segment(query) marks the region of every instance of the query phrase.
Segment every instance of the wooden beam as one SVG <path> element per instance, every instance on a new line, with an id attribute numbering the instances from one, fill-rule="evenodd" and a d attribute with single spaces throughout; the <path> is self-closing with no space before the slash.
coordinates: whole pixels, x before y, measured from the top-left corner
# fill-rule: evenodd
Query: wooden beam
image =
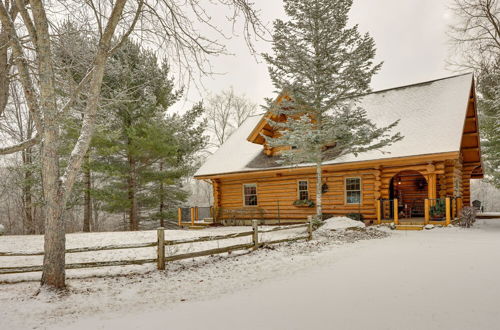
<path id="1" fill-rule="evenodd" d="M 274 132 L 270 130 L 263 128 L 261 131 L 262 134 L 266 136 L 271 137 L 274 135 Z"/>
<path id="2" fill-rule="evenodd" d="M 462 136 L 466 136 L 468 137 L 473 136 L 477 136 L 480 134 L 477 132 L 467 132 L 462 134 L 464 135 Z"/>

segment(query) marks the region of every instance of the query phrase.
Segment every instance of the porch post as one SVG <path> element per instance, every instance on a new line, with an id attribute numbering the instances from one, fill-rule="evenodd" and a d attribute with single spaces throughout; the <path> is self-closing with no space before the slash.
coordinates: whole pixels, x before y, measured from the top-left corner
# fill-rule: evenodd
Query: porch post
<path id="1" fill-rule="evenodd" d="M 182 224 L 182 209 L 180 208 L 178 208 L 178 226 L 180 227 Z"/>
<path id="2" fill-rule="evenodd" d="M 376 202 L 376 208 L 377 220 L 377 224 L 381 224 L 381 202 L 379 198 Z"/>
<path id="3" fill-rule="evenodd" d="M 429 173 L 428 176 L 428 198 L 431 199 L 436 199 L 436 193 L 437 189 L 436 184 L 436 174 L 434 173 Z"/>
<path id="4" fill-rule="evenodd" d="M 460 197 L 458 197 L 457 200 L 457 216 L 461 216 L 461 214 L 463 206 L 462 198 Z"/>
<path id="5" fill-rule="evenodd" d="M 449 197 L 448 197 L 445 199 L 446 203 L 446 226 L 448 226 L 450 224 L 451 220 L 451 202 Z"/>
<path id="6" fill-rule="evenodd" d="M 399 225 L 399 221 L 398 206 L 398 199 L 394 199 L 394 221 L 395 225 Z"/>
<path id="7" fill-rule="evenodd" d="M 424 213 L 425 223 L 426 225 L 429 224 L 430 216 L 429 199 L 425 199 L 424 204 Z"/>
<path id="8" fill-rule="evenodd" d="M 194 226 L 195 214 L 195 208 L 193 207 L 190 208 L 191 212 L 191 225 Z"/>

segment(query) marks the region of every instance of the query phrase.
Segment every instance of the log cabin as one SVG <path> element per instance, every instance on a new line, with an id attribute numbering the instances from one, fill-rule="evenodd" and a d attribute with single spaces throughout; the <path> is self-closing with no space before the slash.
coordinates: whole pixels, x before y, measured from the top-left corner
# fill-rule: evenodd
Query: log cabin
<path id="1" fill-rule="evenodd" d="M 360 104 L 366 111 L 369 118 L 378 125 L 387 125 L 397 120 L 401 120 L 395 130 L 404 135 L 402 140 L 379 151 L 371 151 L 356 155 L 347 155 L 324 163 L 322 167 L 323 173 L 323 212 L 327 217 L 357 214 L 367 223 L 398 222 L 404 219 L 423 224 L 450 220 L 458 214 L 462 206 L 470 204 L 470 179 L 483 178 L 474 76 L 471 73 L 374 92 L 360 97 Z M 194 175 L 196 179 L 209 181 L 213 186 L 214 204 L 214 219 L 225 224 L 248 224 L 250 219 L 258 219 L 267 224 L 301 222 L 315 213 L 315 167 L 310 164 L 284 166 L 276 162 L 279 152 L 268 145 L 264 136 L 275 136 L 276 132 L 268 121 L 272 114 L 267 113 L 249 117 L 214 154 L 210 156 Z"/>

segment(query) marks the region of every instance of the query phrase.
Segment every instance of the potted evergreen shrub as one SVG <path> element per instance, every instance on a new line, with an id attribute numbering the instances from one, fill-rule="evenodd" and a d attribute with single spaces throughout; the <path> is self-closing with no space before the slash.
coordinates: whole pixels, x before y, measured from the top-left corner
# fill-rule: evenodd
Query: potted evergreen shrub
<path id="1" fill-rule="evenodd" d="M 446 212 L 446 205 L 444 200 L 442 199 L 438 199 L 437 201 L 436 199 L 436 204 L 430 207 L 430 216 L 434 219 L 440 219 L 444 217 Z"/>

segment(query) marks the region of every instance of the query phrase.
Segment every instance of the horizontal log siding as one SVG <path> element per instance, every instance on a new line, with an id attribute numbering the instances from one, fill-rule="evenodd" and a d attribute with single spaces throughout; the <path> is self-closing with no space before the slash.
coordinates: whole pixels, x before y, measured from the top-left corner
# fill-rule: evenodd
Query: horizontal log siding
<path id="1" fill-rule="evenodd" d="M 306 172 L 302 169 L 287 169 L 280 173 L 274 172 L 250 172 L 245 174 L 221 176 L 212 181 L 217 184 L 213 191 L 216 192 L 215 205 L 219 206 L 219 218 L 224 219 L 267 219 L 274 220 L 278 218 L 278 201 L 279 203 L 279 219 L 304 220 L 315 213 L 315 208 L 297 207 L 292 204 L 298 197 L 297 184 L 298 180 L 308 180 L 309 186 L 309 199 L 315 201 L 315 174 L 312 168 Z M 324 170 L 323 179 L 328 185 L 328 191 L 323 196 L 323 214 L 343 215 L 360 211 L 366 219 L 376 219 L 375 201 L 379 198 L 389 198 L 389 190 L 390 180 L 397 174 L 403 171 L 414 170 L 422 174 L 428 182 L 431 173 L 436 175 L 436 192 L 438 197 L 453 190 L 454 178 L 462 173 L 458 158 L 445 161 L 439 160 L 432 162 L 413 163 L 401 164 L 400 160 L 394 162 L 394 166 L 380 166 L 362 169 L 353 164 L 351 169 L 336 170 L 329 166 L 325 166 Z M 362 181 L 362 205 L 346 205 L 344 181 L 346 177 L 360 177 Z M 257 191 L 258 205 L 246 207 L 243 204 L 243 188 L 244 183 L 257 183 Z M 464 183 L 463 185 L 464 192 L 468 188 Z M 466 180 L 462 175 L 462 183 Z"/>
<path id="2" fill-rule="evenodd" d="M 415 200 L 419 200 L 423 201 L 424 199 L 428 198 L 428 186 L 426 181 L 423 187 L 419 189 L 417 185 L 418 180 L 423 179 L 425 180 L 425 178 L 420 172 L 412 171 L 403 171 L 398 174 L 401 180 L 401 184 L 397 185 L 397 189 L 401 191 L 403 199 L 399 201 L 400 205 L 408 205 L 408 207 L 412 207 Z"/>
<path id="3" fill-rule="evenodd" d="M 219 189 L 220 205 L 222 209 L 221 216 L 226 219 L 231 218 L 247 219 L 251 218 L 278 219 L 278 203 L 279 205 L 279 219 L 306 219 L 308 215 L 312 215 L 316 212 L 314 207 L 310 208 L 294 206 L 293 202 L 298 199 L 298 180 L 308 180 L 309 199 L 315 200 L 315 188 L 316 182 L 315 175 L 313 173 L 304 175 L 269 176 L 256 179 L 220 179 Z M 374 196 L 375 178 L 373 171 L 346 171 L 335 173 L 324 173 L 323 180 L 328 186 L 328 191 L 323 196 L 323 213 L 328 214 L 343 215 L 360 211 L 367 218 L 375 219 L 375 200 Z M 347 177 L 360 177 L 362 181 L 362 205 L 345 205 L 344 179 Z M 257 183 L 258 206 L 243 206 L 243 183 Z"/>

